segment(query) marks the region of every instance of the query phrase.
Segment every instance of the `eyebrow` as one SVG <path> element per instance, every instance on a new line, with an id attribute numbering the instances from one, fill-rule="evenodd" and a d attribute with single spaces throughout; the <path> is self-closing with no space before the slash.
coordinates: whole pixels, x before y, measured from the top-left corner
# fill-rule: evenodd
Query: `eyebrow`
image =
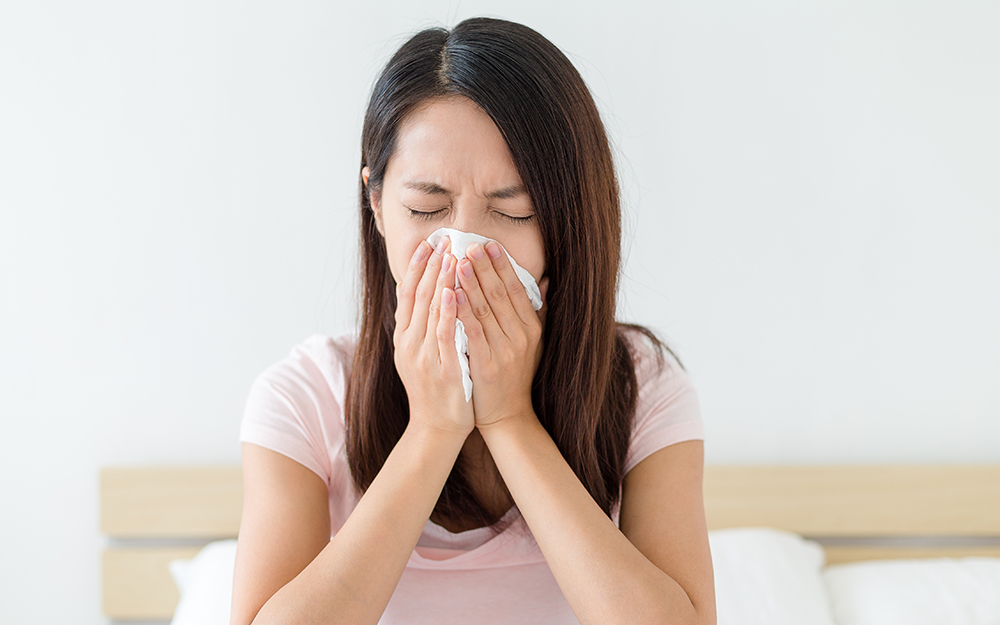
<path id="1" fill-rule="evenodd" d="M 451 192 L 435 183 L 422 181 L 407 181 L 402 185 L 406 188 L 432 195 L 451 195 Z M 523 185 L 512 185 L 489 192 L 485 195 L 489 199 L 510 199 L 527 193 Z"/>

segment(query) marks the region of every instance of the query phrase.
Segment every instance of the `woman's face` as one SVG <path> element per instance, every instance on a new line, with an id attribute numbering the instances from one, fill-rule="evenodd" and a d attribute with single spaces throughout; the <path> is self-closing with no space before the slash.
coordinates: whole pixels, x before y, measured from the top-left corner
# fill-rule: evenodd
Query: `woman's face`
<path id="1" fill-rule="evenodd" d="M 542 239 L 533 208 L 501 133 L 487 114 L 468 98 L 452 97 L 432 100 L 411 113 L 400 126 L 394 153 L 388 163 L 381 191 L 370 195 L 377 226 L 385 240 L 391 272 L 397 283 L 401 281 L 417 246 L 438 228 L 445 227 L 478 234 L 499 242 L 515 260 L 539 282 L 545 271 Z M 362 173 L 366 185 L 369 173 L 367 166 Z"/>

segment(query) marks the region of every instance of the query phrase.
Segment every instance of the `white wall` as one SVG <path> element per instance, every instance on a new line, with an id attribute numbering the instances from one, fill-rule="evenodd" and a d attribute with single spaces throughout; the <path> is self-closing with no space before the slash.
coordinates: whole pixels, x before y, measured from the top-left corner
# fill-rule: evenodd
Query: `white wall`
<path id="1" fill-rule="evenodd" d="M 642 2 L 408 2 L 216 2 L 10 2 L 0 7 L 0 409 L 5 435 L 0 440 L 2 622 L 99 623 L 98 467 L 124 463 L 236 463 L 239 459 L 237 428 L 251 378 L 312 332 L 340 333 L 353 327 L 354 219 L 360 124 L 368 89 L 388 55 L 417 28 L 485 13 L 528 23 L 567 51 L 590 83 L 616 142 L 628 207 L 629 257 L 624 271 L 622 316 L 660 329 L 680 354 L 700 388 L 711 462 L 1000 462 L 1000 280 L 1000 7 L 988 2 Z"/>

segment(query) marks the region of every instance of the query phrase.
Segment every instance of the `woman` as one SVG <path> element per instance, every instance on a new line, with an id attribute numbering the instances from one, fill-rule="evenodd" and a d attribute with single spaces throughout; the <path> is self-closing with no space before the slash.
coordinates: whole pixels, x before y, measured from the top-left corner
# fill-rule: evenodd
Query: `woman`
<path id="1" fill-rule="evenodd" d="M 363 129 L 360 198 L 363 304 L 359 338 L 312 337 L 259 377 L 251 392 L 242 429 L 245 500 L 235 575 L 232 623 L 576 623 L 715 623 L 714 588 L 701 493 L 704 445 L 696 397 L 684 373 L 647 330 L 614 322 L 620 242 L 619 196 L 608 142 L 592 98 L 578 73 L 556 47 L 528 27 L 498 20 L 472 18 L 449 31 L 434 28 L 414 35 L 391 59 L 374 88 Z M 434 250 L 425 240 L 441 226 L 483 235 L 490 243 L 451 250 L 446 237 Z M 466 402 L 455 344 L 456 319 L 464 323 L 473 393 Z M 545 304 L 535 313 L 507 255 L 532 274 Z"/>

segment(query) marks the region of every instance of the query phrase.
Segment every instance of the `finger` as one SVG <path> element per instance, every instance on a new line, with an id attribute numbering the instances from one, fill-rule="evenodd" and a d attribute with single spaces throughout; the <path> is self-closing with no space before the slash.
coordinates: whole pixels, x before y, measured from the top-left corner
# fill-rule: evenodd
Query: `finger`
<path id="1" fill-rule="evenodd" d="M 404 330 L 409 326 L 414 304 L 415 291 L 432 250 L 430 246 L 426 241 L 422 241 L 417 247 L 411 259 L 403 280 L 397 284 L 396 291 L 397 304 L 395 316 L 397 328 Z"/>
<path id="2" fill-rule="evenodd" d="M 429 307 L 436 290 L 435 287 L 438 280 L 443 259 L 443 251 L 447 245 L 443 240 L 432 253 L 426 262 L 426 266 L 415 291 L 413 312 L 409 326 L 416 329 L 426 335 Z"/>
<path id="3" fill-rule="evenodd" d="M 434 295 L 429 305 L 427 325 L 425 339 L 429 340 L 433 339 L 437 331 L 440 319 L 443 293 L 446 288 L 453 289 L 455 284 L 455 257 L 446 253 L 443 257 L 442 264 L 434 290 Z"/>
<path id="4" fill-rule="evenodd" d="M 506 288 L 506 292 L 512 307 L 522 322 L 528 324 L 537 321 L 537 315 L 532 305 L 526 289 L 519 277 L 510 259 L 497 242 L 491 240 L 486 247 L 487 255 L 491 258 L 493 267 L 498 277 Z"/>
<path id="5" fill-rule="evenodd" d="M 506 338 L 485 295 L 482 290 L 471 259 L 463 259 L 459 264 L 459 282 L 467 301 L 467 305 L 471 314 L 481 328 L 487 340 L 492 341 L 499 341 Z M 459 318 L 466 322 L 461 316 L 461 305 Z M 483 253 L 480 245 L 478 250 Z"/>
<path id="6" fill-rule="evenodd" d="M 446 369 L 458 368 L 457 355 L 455 340 L 457 312 L 457 301 L 455 291 L 449 287 L 443 287 L 441 297 L 441 310 L 436 330 L 440 358 Z"/>
<path id="7" fill-rule="evenodd" d="M 538 283 L 542 302 L 542 307 L 537 312 L 538 317 L 542 324 L 544 325 L 547 308 L 547 293 L 549 285 L 549 279 L 547 276 L 542 278 L 540 282 Z"/>
<path id="8" fill-rule="evenodd" d="M 481 292 L 485 295 L 486 300 L 497 322 L 502 329 L 509 330 L 523 323 L 513 308 L 506 286 L 497 273 L 493 266 L 493 260 L 487 254 L 487 250 L 477 243 L 470 247 L 469 254 Z M 504 255 L 499 245 L 493 245 L 490 241 L 489 248 L 496 254 Z M 469 292 L 475 311 L 478 304 L 473 293 Z"/>
<path id="9" fill-rule="evenodd" d="M 468 349 L 471 362 L 474 355 L 482 357 L 490 355 L 490 349 L 486 339 L 482 325 L 473 311 L 473 307 L 464 289 L 460 288 L 455 290 L 456 300 L 456 308 L 457 318 L 463 322 L 468 342 Z"/>

